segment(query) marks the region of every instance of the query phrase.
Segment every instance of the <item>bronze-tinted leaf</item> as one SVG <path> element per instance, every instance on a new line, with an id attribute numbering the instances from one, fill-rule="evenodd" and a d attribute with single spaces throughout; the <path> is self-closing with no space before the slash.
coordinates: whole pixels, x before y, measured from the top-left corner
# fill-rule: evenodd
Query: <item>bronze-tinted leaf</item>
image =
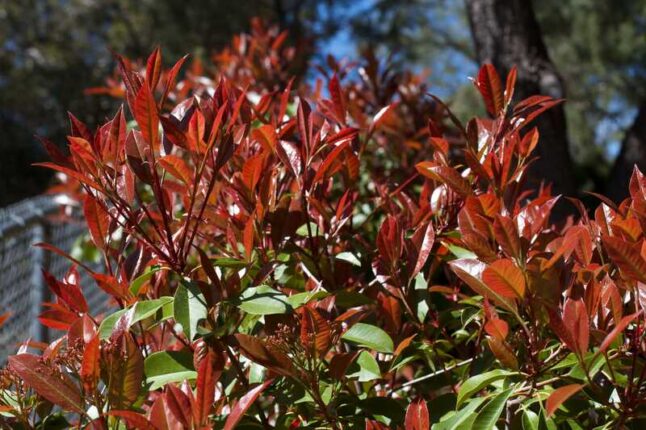
<path id="1" fill-rule="evenodd" d="M 576 352 L 581 355 L 585 354 L 588 350 L 590 325 L 586 307 L 582 300 L 578 300 L 568 299 L 565 303 L 563 313 L 563 322 L 576 346 Z"/>
<path id="2" fill-rule="evenodd" d="M 109 233 L 110 217 L 107 211 L 102 204 L 94 197 L 86 194 L 84 201 L 83 210 L 86 222 L 93 242 L 100 250 L 106 248 L 106 243 L 109 239 Z"/>
<path id="3" fill-rule="evenodd" d="M 499 76 L 493 65 L 489 64 L 485 64 L 480 68 L 475 84 L 482 96 L 487 110 L 492 116 L 497 116 L 504 108 L 504 95 L 502 89 L 501 81 Z"/>
<path id="4" fill-rule="evenodd" d="M 259 396 L 274 380 L 270 379 L 250 390 L 233 406 L 224 426 L 224 430 L 233 430 L 237 424 L 249 408 L 256 400 Z"/>
<path id="5" fill-rule="evenodd" d="M 107 397 L 113 407 L 119 409 L 128 407 L 134 403 L 138 396 L 143 381 L 144 373 L 144 362 L 142 353 L 131 334 L 128 332 L 124 332 L 111 341 L 110 349 L 104 354 L 105 367 L 103 370 L 103 379 L 107 385 Z"/>
<path id="6" fill-rule="evenodd" d="M 294 376 L 296 373 L 291 359 L 284 353 L 266 344 L 258 338 L 240 333 L 236 333 L 235 337 L 238 342 L 241 351 L 246 357 L 255 362 L 270 369 L 279 374 L 285 376 Z"/>
<path id="7" fill-rule="evenodd" d="M 51 402 L 60 406 L 66 411 L 77 413 L 84 413 L 83 402 L 79 388 L 66 376 L 58 376 L 52 367 L 44 362 L 40 357 L 30 354 L 20 354 L 8 357 L 10 368 L 19 375 L 21 379 L 37 392 L 37 393 Z"/>
<path id="8" fill-rule="evenodd" d="M 516 311 L 516 306 L 514 301 L 508 297 L 502 295 L 497 291 L 492 289 L 482 280 L 483 274 L 487 266 L 479 260 L 473 259 L 465 258 L 451 261 L 449 265 L 455 274 L 478 294 L 491 299 L 500 306 L 515 313 Z"/>
<path id="9" fill-rule="evenodd" d="M 500 295 L 504 297 L 515 298 L 523 298 L 525 291 L 525 279 L 522 271 L 509 259 L 500 259 L 489 265 L 483 272 L 483 281 L 491 290 L 495 291 Z"/>
<path id="10" fill-rule="evenodd" d="M 430 424 L 429 413 L 426 402 L 422 398 L 418 398 L 409 404 L 405 417 L 405 430 L 430 430 Z"/>
<path id="11" fill-rule="evenodd" d="M 549 417 L 560 407 L 562 403 L 582 389 L 584 385 L 578 384 L 571 384 L 559 388 L 552 392 L 548 398 L 546 402 L 546 415 Z"/>
<path id="12" fill-rule="evenodd" d="M 604 235 L 602 238 L 602 242 L 610 258 L 618 266 L 624 277 L 630 280 L 637 280 L 646 284 L 646 261 L 641 255 L 639 247 L 623 240 L 618 238 Z"/>

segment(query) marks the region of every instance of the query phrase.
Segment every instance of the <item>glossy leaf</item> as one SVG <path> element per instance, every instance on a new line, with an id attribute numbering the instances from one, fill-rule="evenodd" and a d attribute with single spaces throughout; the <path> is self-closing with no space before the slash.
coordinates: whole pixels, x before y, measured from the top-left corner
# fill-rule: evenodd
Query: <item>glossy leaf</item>
<path id="1" fill-rule="evenodd" d="M 405 430 L 430 430 L 429 413 L 426 402 L 420 398 L 410 403 L 407 409 L 405 419 Z"/>
<path id="2" fill-rule="evenodd" d="M 457 396 L 456 407 L 459 409 L 462 404 L 472 396 L 493 383 L 497 381 L 502 380 L 516 373 L 498 369 L 496 369 L 491 371 L 476 375 L 466 380 L 460 387 Z"/>
<path id="3" fill-rule="evenodd" d="M 270 379 L 247 392 L 235 405 L 232 409 L 230 414 L 227 418 L 226 422 L 224 426 L 224 430 L 232 430 L 237 424 L 250 407 L 265 389 L 273 383 L 273 379 Z"/>
<path id="4" fill-rule="evenodd" d="M 186 351 L 160 351 L 147 356 L 144 362 L 144 367 L 146 378 L 146 382 L 151 385 L 150 389 L 155 390 L 169 383 L 175 383 L 196 379 L 197 373 L 193 366 L 192 355 Z"/>
<path id="5" fill-rule="evenodd" d="M 195 285 L 188 283 L 181 283 L 177 288 L 173 302 L 174 316 L 175 320 L 181 325 L 184 333 L 189 340 L 193 340 L 197 335 L 197 329 L 200 321 L 206 318 L 207 314 L 207 307 L 205 299 Z"/>
<path id="6" fill-rule="evenodd" d="M 515 298 L 523 298 L 525 293 L 525 279 L 521 270 L 509 259 L 502 259 L 494 262 L 485 269 L 482 276 L 485 284 L 492 290 L 502 297 Z"/>
<path id="7" fill-rule="evenodd" d="M 564 402 L 575 394 L 583 388 L 583 385 L 579 384 L 571 384 L 559 388 L 552 392 L 548 398 L 546 402 L 546 413 L 548 417 L 554 414 L 554 413 Z"/>
<path id="8" fill-rule="evenodd" d="M 342 335 L 342 339 L 383 353 L 393 353 L 394 347 L 392 339 L 390 337 L 385 331 L 378 327 L 373 325 L 362 323 L 356 323 Z"/>
<path id="9" fill-rule="evenodd" d="M 78 387 L 66 376 L 60 377 L 55 375 L 53 368 L 48 365 L 39 357 L 29 354 L 21 354 L 10 356 L 8 360 L 12 370 L 16 372 L 20 377 L 23 380 L 39 394 L 51 402 L 71 411 L 78 413 L 83 413 L 84 409 L 80 391 Z"/>

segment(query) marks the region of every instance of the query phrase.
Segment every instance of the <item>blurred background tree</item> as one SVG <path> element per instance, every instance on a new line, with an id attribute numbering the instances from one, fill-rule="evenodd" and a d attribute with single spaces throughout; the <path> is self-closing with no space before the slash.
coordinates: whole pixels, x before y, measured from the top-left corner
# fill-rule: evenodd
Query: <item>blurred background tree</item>
<path id="1" fill-rule="evenodd" d="M 144 57 L 156 45 L 163 47 L 165 58 L 177 58 L 188 52 L 201 58 L 226 45 L 234 34 L 247 30 L 251 16 L 260 16 L 290 31 L 292 39 L 307 40 L 312 49 L 305 54 L 320 62 L 326 53 L 351 57 L 368 44 L 384 57 L 391 55 L 397 64 L 430 71 L 428 79 L 433 92 L 449 100 L 459 116 L 483 111 L 467 78 L 475 74 L 479 61 L 492 61 L 504 71 L 519 63 L 521 79 L 527 79 L 527 91 L 539 90 L 567 97 L 561 121 L 543 126 L 544 164 L 535 177 L 557 181 L 557 191 L 590 190 L 608 192 L 615 200 L 624 196 L 627 179 L 635 162 L 646 170 L 646 0 L 611 2 L 604 0 L 544 0 L 535 2 L 520 0 L 248 0 L 240 3 L 227 0 L 0 0 L 0 206 L 43 191 L 49 178 L 41 169 L 29 168 L 29 164 L 44 157 L 34 133 L 63 144 L 67 129 L 66 111 L 83 112 L 83 121 L 93 124 L 114 112 L 116 102 L 106 97 L 84 96 L 83 89 L 101 84 L 114 67 L 110 49 L 133 58 Z M 553 78 L 546 80 L 530 73 L 539 61 L 549 61 Z M 517 57 L 522 44 L 538 49 L 542 43 L 542 55 Z M 504 40 L 497 29 L 501 26 L 517 31 L 514 41 Z M 493 24 L 472 32 L 474 20 Z"/>

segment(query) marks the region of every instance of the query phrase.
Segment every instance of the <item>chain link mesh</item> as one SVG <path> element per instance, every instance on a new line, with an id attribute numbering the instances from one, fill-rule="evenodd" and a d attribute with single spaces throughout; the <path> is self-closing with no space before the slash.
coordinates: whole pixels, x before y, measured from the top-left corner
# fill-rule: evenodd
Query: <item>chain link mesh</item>
<path id="1" fill-rule="evenodd" d="M 36 242 L 47 242 L 67 252 L 71 251 L 74 242 L 86 231 L 84 225 L 78 217 L 60 217 L 61 207 L 53 196 L 40 196 L 0 209 L 0 314 L 10 312 L 10 317 L 0 328 L 0 363 L 4 363 L 7 356 L 13 354 L 21 343 L 30 338 L 35 341 L 45 341 L 56 335 L 38 322 L 37 317 L 41 310 L 42 302 L 47 300 L 50 295 L 47 287 L 43 281 L 42 270 L 47 270 L 59 279 L 64 276 L 70 266 L 70 262 L 63 257 L 32 246 Z M 89 275 L 80 268 L 81 285 L 93 316 L 106 312 L 110 305 L 108 296 L 98 288 Z M 93 269 L 100 270 L 100 265 L 94 263 Z"/>

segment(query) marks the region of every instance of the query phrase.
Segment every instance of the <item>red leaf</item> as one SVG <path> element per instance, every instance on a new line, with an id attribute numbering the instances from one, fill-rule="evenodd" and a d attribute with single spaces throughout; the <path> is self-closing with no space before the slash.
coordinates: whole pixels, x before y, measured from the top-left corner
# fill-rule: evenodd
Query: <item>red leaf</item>
<path id="1" fill-rule="evenodd" d="M 354 352 L 342 353 L 336 353 L 331 359 L 329 365 L 330 376 L 335 379 L 339 381 L 343 379 L 348 368 L 356 358 L 359 354 L 359 350 Z"/>
<path id="2" fill-rule="evenodd" d="M 495 318 L 488 321 L 487 322 L 484 327 L 486 333 L 495 338 L 502 340 L 506 339 L 509 331 L 509 327 L 507 323 L 503 320 L 499 318 Z"/>
<path id="3" fill-rule="evenodd" d="M 316 309 L 306 306 L 302 308 L 301 331 L 301 341 L 306 345 L 309 340 L 309 336 L 313 334 L 313 345 L 312 345 L 319 356 L 324 356 L 330 348 L 332 339 L 330 324 L 321 315 Z"/>
<path id="4" fill-rule="evenodd" d="M 252 389 L 241 398 L 232 409 L 230 414 L 228 417 L 223 430 L 233 430 L 237 424 L 249 408 L 259 396 L 273 381 L 273 379 L 269 379 L 262 384 Z"/>
<path id="5" fill-rule="evenodd" d="M 161 54 L 160 49 L 158 46 L 149 57 L 147 61 L 145 81 L 147 82 L 151 90 L 154 91 L 159 81 L 161 74 Z"/>
<path id="6" fill-rule="evenodd" d="M 609 256 L 619 268 L 623 276 L 631 280 L 638 280 L 646 284 L 646 260 L 641 256 L 640 249 L 636 246 L 619 238 L 608 236 L 602 236 L 602 242 L 607 251 Z"/>
<path id="7" fill-rule="evenodd" d="M 187 164 L 185 160 L 175 155 L 170 154 L 160 158 L 158 161 L 161 166 L 172 175 L 183 182 L 184 184 L 189 185 L 192 183 L 192 171 Z"/>
<path id="8" fill-rule="evenodd" d="M 215 371 L 214 367 L 215 355 L 210 349 L 207 354 L 200 362 L 198 368 L 198 373 L 196 385 L 196 401 L 194 413 L 196 424 L 201 425 L 206 425 L 214 400 L 215 386 L 221 371 Z"/>
<path id="9" fill-rule="evenodd" d="M 589 344 L 589 319 L 585 303 L 581 300 L 576 300 L 568 299 L 565 303 L 563 313 L 563 322 L 575 344 L 579 355 L 583 355 L 587 352 Z"/>
<path id="10" fill-rule="evenodd" d="M 61 406 L 64 410 L 79 413 L 84 413 L 83 401 L 78 387 L 73 384 L 67 377 L 60 377 L 55 375 L 53 368 L 43 362 L 40 357 L 30 354 L 20 354 L 8 357 L 10 367 L 20 376 L 20 378 L 25 382 L 40 395 L 55 404 Z"/>
<path id="11" fill-rule="evenodd" d="M 525 279 L 522 271 L 509 259 L 500 259 L 488 266 L 483 273 L 483 281 L 493 290 L 504 297 L 515 298 L 523 298 L 525 291 Z"/>
<path id="12" fill-rule="evenodd" d="M 579 384 L 571 384 L 559 388 L 552 392 L 548 398 L 546 402 L 546 415 L 549 417 L 570 397 L 575 394 L 583 388 L 583 385 Z"/>
<path id="13" fill-rule="evenodd" d="M 485 64 L 480 68 L 475 84 L 482 96 L 487 110 L 492 116 L 497 116 L 504 108 L 504 98 L 500 78 L 493 65 L 489 64 Z"/>
<path id="14" fill-rule="evenodd" d="M 433 247 L 435 238 L 435 232 L 433 226 L 430 221 L 426 227 L 422 226 L 416 232 L 414 236 L 423 235 L 421 244 L 419 247 L 416 264 L 410 277 L 413 278 L 420 272 L 427 260 Z"/>
<path id="15" fill-rule="evenodd" d="M 322 179 L 326 177 L 332 166 L 343 150 L 345 150 L 349 145 L 351 141 L 349 140 L 345 140 L 337 146 L 327 155 L 325 159 L 321 164 L 315 174 L 312 184 L 316 184 Z"/>
<path id="16" fill-rule="evenodd" d="M 506 107 L 512 101 L 517 75 L 517 67 L 513 66 L 507 76 L 506 83 L 506 87 L 504 95 L 504 101 Z"/>
<path id="17" fill-rule="evenodd" d="M 157 430 L 175 430 L 183 427 L 177 416 L 172 411 L 168 404 L 166 393 L 156 398 L 150 410 L 149 417 L 150 421 Z"/>
<path id="18" fill-rule="evenodd" d="M 84 313 L 88 312 L 88 306 L 84 296 L 79 287 L 74 283 L 62 282 L 58 280 L 51 274 L 43 270 L 43 274 L 46 283 L 50 289 L 69 309 L 79 313 Z"/>
<path id="19" fill-rule="evenodd" d="M 245 334 L 237 333 L 235 337 L 239 344 L 241 352 L 251 360 L 266 367 L 283 376 L 292 376 L 296 373 L 291 360 L 287 355 L 280 351 L 267 345 L 259 339 Z"/>
<path id="20" fill-rule="evenodd" d="M 252 215 L 247 221 L 244 228 L 243 233 L 243 243 L 245 251 L 246 256 L 248 261 L 251 261 L 253 251 L 255 228 L 255 220 Z"/>
<path id="21" fill-rule="evenodd" d="M 83 210 L 85 218 L 90 234 L 92 240 L 98 249 L 105 249 L 108 238 L 109 232 L 110 216 L 101 203 L 92 196 L 87 194 L 84 200 Z"/>
<path id="22" fill-rule="evenodd" d="M 156 103 L 150 88 L 148 85 L 142 85 L 137 94 L 134 106 L 134 116 L 140 128 L 141 133 L 144 139 L 154 152 L 158 146 L 159 141 L 158 134 L 159 121 Z"/>
<path id="23" fill-rule="evenodd" d="M 622 318 L 619 322 L 613 329 L 606 337 L 599 348 L 599 352 L 605 352 L 608 348 L 614 341 L 618 337 L 634 319 L 640 315 L 642 311 L 641 310 L 637 312 L 626 316 Z"/>
<path id="24" fill-rule="evenodd" d="M 381 257 L 388 265 L 392 266 L 397 263 L 402 252 L 403 232 L 396 217 L 389 215 L 384 221 L 379 231 L 377 238 L 377 247 Z"/>
<path id="25" fill-rule="evenodd" d="M 346 108 L 345 97 L 337 75 L 335 74 L 330 81 L 328 87 L 334 106 L 337 119 L 341 124 L 345 124 Z"/>
<path id="26" fill-rule="evenodd" d="M 128 426 L 132 427 L 138 430 L 158 430 L 150 422 L 146 417 L 140 414 L 133 411 L 127 410 L 114 410 L 114 409 L 107 412 L 107 415 L 117 417 L 122 419 L 126 422 Z"/>
<path id="27" fill-rule="evenodd" d="M 90 392 L 96 388 L 100 375 L 100 339 L 98 335 L 95 335 L 90 342 L 87 343 L 83 352 L 83 356 L 79 373 L 86 392 Z"/>
<path id="28" fill-rule="evenodd" d="M 503 339 L 496 337 L 487 337 L 487 344 L 494 355 L 502 364 L 510 368 L 514 369 L 518 369 L 518 361 L 510 345 Z"/>
<path id="29" fill-rule="evenodd" d="M 436 165 L 431 162 L 421 162 L 416 165 L 416 168 L 420 174 L 439 182 L 444 183 L 452 190 L 458 194 L 464 197 L 472 194 L 472 189 L 468 181 L 458 173 L 458 171 L 451 167 Z"/>
<path id="30" fill-rule="evenodd" d="M 188 57 L 187 54 L 178 61 L 176 63 L 171 69 L 168 75 L 160 101 L 160 108 L 162 107 L 165 100 L 172 87 L 175 85 L 175 81 L 178 74 L 181 68 Z"/>
<path id="31" fill-rule="evenodd" d="M 493 226 L 494 237 L 505 253 L 506 253 L 511 257 L 520 258 L 521 254 L 521 247 L 518 230 L 515 222 L 509 217 L 501 215 L 496 215 Z"/>
<path id="32" fill-rule="evenodd" d="M 405 417 L 405 430 L 429 430 L 430 428 L 429 413 L 426 402 L 420 398 L 410 403 L 407 409 Z"/>
<path id="33" fill-rule="evenodd" d="M 485 264 L 478 260 L 465 258 L 451 261 L 449 265 L 458 277 L 476 292 L 484 297 L 491 298 L 499 305 L 513 312 L 516 312 L 516 306 L 514 301 L 502 295 L 498 291 L 492 289 L 485 283 L 482 280 L 483 273 L 487 267 Z"/>

